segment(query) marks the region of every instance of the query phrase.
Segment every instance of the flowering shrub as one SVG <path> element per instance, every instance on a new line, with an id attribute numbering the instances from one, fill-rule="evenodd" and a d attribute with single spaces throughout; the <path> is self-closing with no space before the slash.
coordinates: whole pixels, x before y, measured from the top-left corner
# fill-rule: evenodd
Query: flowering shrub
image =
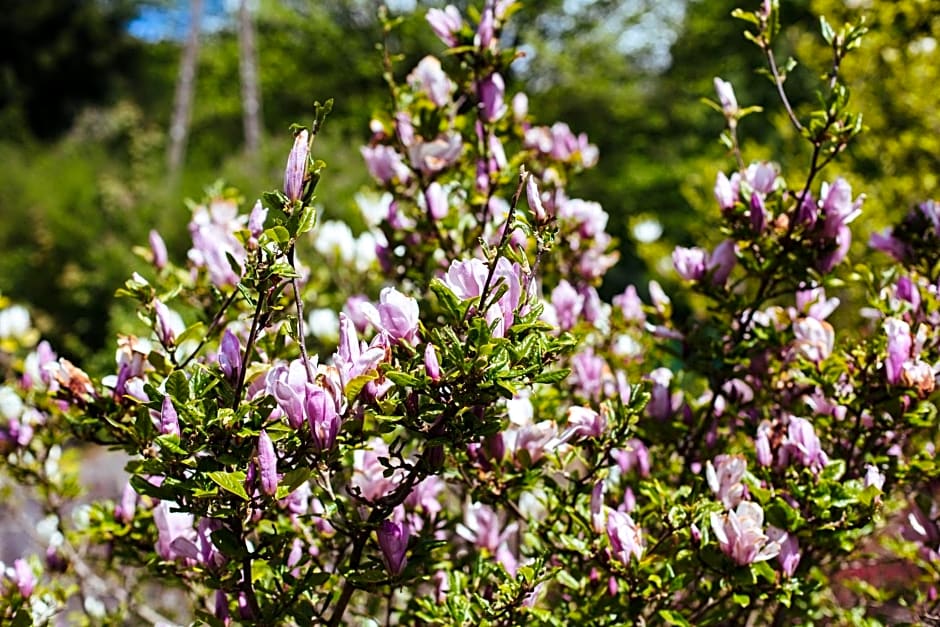
<path id="1" fill-rule="evenodd" d="M 812 149 L 808 164 L 747 163 L 737 139 L 738 121 L 756 109 L 739 107 L 731 84 L 714 80 L 733 171 L 716 176 L 717 242 L 673 252 L 675 270 L 708 306 L 680 320 L 659 284 L 651 282 L 646 303 L 632 285 L 607 304 L 595 289 L 618 258 L 600 204 L 567 196 L 567 183 L 598 160 L 596 147 L 562 123 L 540 127 L 529 117 L 524 93 L 508 94 L 504 77 L 516 55 L 499 37 L 516 5 L 498 0 L 468 18 L 453 7 L 428 11 L 428 22 L 449 50 L 443 58 L 425 57 L 400 85 L 388 72 L 392 110 L 375 118 L 362 156 L 379 189 L 359 199 L 369 231 L 358 234 L 317 214 L 315 194 L 324 164 L 311 155 L 331 104 L 318 105 L 310 128 L 296 127 L 281 190 L 264 193 L 245 215 L 234 193 L 217 187 L 193 211 L 189 258 L 171 260 L 157 232 L 150 235 L 150 279 L 135 273 L 120 294 L 136 300 L 147 335 L 119 337 L 113 374 L 95 381 L 31 333 L 25 309 L 0 311 L 0 338 L 8 384 L 0 389 L 0 440 L 9 476 L 34 489 L 44 509 L 47 554 L 0 569 L 0 616 L 17 624 L 42 623 L 62 611 L 93 624 L 125 615 L 153 623 L 192 619 L 212 624 L 393 624 L 707 624 L 872 623 L 901 615 L 912 622 L 930 614 L 938 563 L 934 389 L 940 352 L 939 214 L 933 201 L 920 205 L 893 232 L 873 236 L 872 245 L 894 257 L 891 266 L 849 265 L 852 229 L 864 200 L 827 168 L 862 128 L 839 75 L 840 60 L 861 41 L 862 27 L 821 28 L 834 56 L 817 111 L 802 117 L 791 108 L 771 44 L 778 29 L 776 3 L 737 14 L 765 59 L 788 117 Z M 120 500 L 67 509 L 77 494 L 75 440 L 125 451 L 130 480 Z M 188 610 L 140 602 L 155 579 L 192 600 Z"/>

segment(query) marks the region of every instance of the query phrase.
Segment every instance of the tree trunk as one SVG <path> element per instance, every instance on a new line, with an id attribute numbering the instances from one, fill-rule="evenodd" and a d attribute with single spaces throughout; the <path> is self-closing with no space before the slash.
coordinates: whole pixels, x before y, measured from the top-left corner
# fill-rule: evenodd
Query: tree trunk
<path id="1" fill-rule="evenodd" d="M 175 92 L 172 118 L 169 132 L 170 138 L 168 150 L 168 170 L 171 178 L 176 178 L 183 163 L 191 119 L 194 96 L 202 14 L 202 0 L 190 0 L 190 28 L 184 47 Z"/>
<path id="2" fill-rule="evenodd" d="M 257 169 L 259 162 L 262 130 L 261 113 L 261 100 L 258 80 L 257 61 L 255 43 L 254 21 L 249 4 L 250 0 L 240 0 L 238 21 L 239 47 L 239 61 L 241 84 L 245 149 L 253 168 Z"/>

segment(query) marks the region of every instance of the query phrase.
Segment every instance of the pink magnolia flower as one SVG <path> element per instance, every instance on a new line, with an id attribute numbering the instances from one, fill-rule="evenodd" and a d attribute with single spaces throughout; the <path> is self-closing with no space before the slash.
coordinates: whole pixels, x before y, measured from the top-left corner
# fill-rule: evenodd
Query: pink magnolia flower
<path id="1" fill-rule="evenodd" d="M 724 172 L 719 172 L 716 178 L 716 182 L 714 188 L 714 195 L 719 205 L 722 210 L 729 210 L 733 208 L 737 200 L 739 193 L 739 187 L 740 175 L 734 172 L 730 178 L 725 175 Z"/>
<path id="2" fill-rule="evenodd" d="M 565 433 L 561 436 L 561 440 L 565 441 L 572 436 L 577 436 L 585 438 L 600 438 L 607 432 L 607 421 L 604 415 L 588 407 L 577 406 L 573 406 L 568 409 L 567 416 L 569 426 Z"/>
<path id="3" fill-rule="evenodd" d="M 21 595 L 25 598 L 31 597 L 36 584 L 36 579 L 33 571 L 26 560 L 22 559 L 15 559 L 12 571 L 12 580 Z"/>
<path id="4" fill-rule="evenodd" d="M 722 551 L 739 565 L 745 565 L 770 559 L 777 556 L 781 552 L 780 540 L 771 540 L 763 529 L 763 510 L 758 504 L 748 501 L 742 501 L 737 505 L 737 509 L 729 511 L 723 515 L 711 513 L 711 526 Z"/>
<path id="5" fill-rule="evenodd" d="M 407 78 L 408 83 L 414 88 L 419 89 L 424 92 L 435 105 L 441 107 L 450 102 L 451 94 L 455 87 L 442 68 L 440 60 L 433 56 L 428 55 L 421 60 L 418 65 Z"/>
<path id="6" fill-rule="evenodd" d="M 706 270 L 711 273 L 711 280 L 713 285 L 723 285 L 727 279 L 737 262 L 736 249 L 736 244 L 734 240 L 730 239 L 726 239 L 716 246 L 716 247 L 708 256 L 706 263 Z"/>
<path id="7" fill-rule="evenodd" d="M 734 118 L 738 112 L 738 105 L 733 88 L 730 82 L 725 81 L 718 77 L 714 77 L 714 83 L 715 89 L 725 116 L 729 119 Z"/>
<path id="8" fill-rule="evenodd" d="M 455 163 L 462 153 L 463 146 L 460 134 L 451 131 L 442 134 L 433 140 L 429 141 L 418 139 L 408 148 L 409 159 L 414 167 L 427 175 L 437 173 Z"/>
<path id="9" fill-rule="evenodd" d="M 613 556 L 625 565 L 629 565 L 634 556 L 639 562 L 642 558 L 645 545 L 641 530 L 635 523 L 630 515 L 613 509 L 608 515 L 606 529 Z"/>
<path id="10" fill-rule="evenodd" d="M 503 337 L 507 329 L 511 326 L 522 295 L 518 264 L 513 264 L 504 257 L 499 257 L 490 286 L 490 293 L 497 288 L 500 283 L 504 283 L 508 288 L 498 301 L 488 308 L 486 314 L 487 323 L 495 324 L 494 337 Z M 444 280 L 445 285 L 461 300 L 480 297 L 489 271 L 488 267 L 482 260 L 474 258 L 468 261 L 452 261 Z"/>
<path id="11" fill-rule="evenodd" d="M 494 73 L 481 80 L 478 87 L 481 113 L 483 119 L 490 122 L 498 120 L 506 114 L 508 108 L 504 101 L 505 87 L 505 83 L 503 77 L 498 73 Z"/>
<path id="12" fill-rule="evenodd" d="M 193 244 L 187 255 L 194 267 L 206 269 L 213 284 L 217 286 L 234 285 L 238 282 L 247 254 L 244 246 L 234 234 L 244 228 L 244 218 L 239 216 L 236 205 L 230 201 L 222 200 L 213 200 L 208 207 L 200 206 L 195 209 L 189 228 Z M 230 256 L 235 262 L 237 273 L 229 260 Z"/>
<path id="13" fill-rule="evenodd" d="M 808 359 L 818 363 L 828 358 L 832 353 L 834 346 L 834 329 L 828 322 L 822 321 L 809 317 L 805 317 L 793 322 L 793 328 L 795 339 L 794 345 L 798 352 Z"/>
<path id="14" fill-rule="evenodd" d="M 402 183 L 407 183 L 411 178 L 411 171 L 402 159 L 401 155 L 393 147 L 382 145 L 362 147 L 360 150 L 370 174 L 382 184 L 388 184 L 396 180 Z"/>
<path id="15" fill-rule="evenodd" d="M 416 300 L 402 293 L 393 287 L 384 287 L 380 294 L 380 301 L 378 308 L 366 302 L 362 306 L 363 313 L 370 322 L 395 342 L 403 341 L 409 344 L 416 344 L 417 338 L 419 315 L 419 308 Z"/>
<path id="16" fill-rule="evenodd" d="M 158 535 L 156 546 L 156 552 L 163 560 L 176 560 L 180 558 L 198 560 L 199 552 L 196 545 L 197 535 L 194 526 L 194 518 L 191 513 L 174 510 L 175 505 L 167 501 L 162 501 L 153 509 L 153 519 L 157 529 Z"/>
<path id="17" fill-rule="evenodd" d="M 425 350 L 424 362 L 425 364 L 425 371 L 428 377 L 433 381 L 439 381 L 441 377 L 441 372 L 436 350 L 433 344 L 428 344 Z"/>
<path id="18" fill-rule="evenodd" d="M 780 546 L 780 551 L 777 558 L 784 576 L 788 577 L 792 577 L 798 566 L 801 558 L 801 554 L 798 541 L 795 535 L 786 533 L 771 526 L 768 530 L 768 535 L 772 541 L 776 541 Z"/>
<path id="19" fill-rule="evenodd" d="M 166 245 L 159 232 L 152 229 L 149 233 L 148 239 L 151 250 L 153 264 L 158 270 L 162 270 L 166 265 L 168 261 L 168 257 Z"/>
<path id="20" fill-rule="evenodd" d="M 451 47 L 456 46 L 458 42 L 456 35 L 463 27 L 464 23 L 458 9 L 452 5 L 448 5 L 443 9 L 432 8 L 428 10 L 426 18 L 433 31 L 442 41 L 446 45 Z"/>
<path id="21" fill-rule="evenodd" d="M 703 278 L 706 272 L 707 252 L 703 249 L 698 247 L 688 248 L 677 245 L 672 254 L 672 259 L 674 267 L 676 271 L 682 279 L 689 281 L 697 281 Z"/>
<path id="22" fill-rule="evenodd" d="M 822 449 L 820 441 L 813 428 L 812 424 L 806 419 L 792 416 L 789 421 L 787 435 L 780 450 L 779 463 L 783 467 L 789 464 L 792 459 L 804 465 L 817 471 L 828 463 L 828 457 Z"/>
<path id="23" fill-rule="evenodd" d="M 310 428 L 314 448 L 321 453 L 332 449 L 341 426 L 342 419 L 338 409 L 338 404 L 331 391 L 317 385 L 308 387 L 305 402 L 306 417 Z"/>
<path id="24" fill-rule="evenodd" d="M 864 483 L 864 487 L 875 486 L 878 490 L 882 490 L 885 480 L 885 475 L 875 466 L 871 464 L 867 464 L 865 470 Z"/>
<path id="25" fill-rule="evenodd" d="M 435 181 L 430 184 L 424 192 L 424 197 L 425 205 L 431 218 L 435 220 L 440 220 L 446 217 L 449 212 L 449 207 L 447 193 L 441 185 Z"/>
<path id="26" fill-rule="evenodd" d="M 778 170 L 773 164 L 766 162 L 757 162 L 751 164 L 746 170 L 744 174 L 744 179 L 753 191 L 758 193 L 763 197 L 770 193 L 775 189 L 778 177 Z"/>
<path id="27" fill-rule="evenodd" d="M 163 400 L 161 410 L 159 416 L 159 430 L 162 435 L 173 435 L 180 436 L 181 432 L 178 418 L 178 414 L 169 395 L 165 395 Z"/>
<path id="28" fill-rule="evenodd" d="M 745 487 L 742 480 L 746 471 L 746 461 L 742 456 L 734 455 L 720 455 L 715 458 L 714 465 L 710 460 L 706 464 L 706 478 L 709 486 L 717 497 L 727 509 L 732 509 L 742 502 L 744 497 Z"/>
<path id="29" fill-rule="evenodd" d="M 223 373 L 230 383 L 234 383 L 240 373 L 242 360 L 240 343 L 237 337 L 228 329 L 226 329 L 220 343 L 220 350 L 218 356 L 219 364 Z"/>
<path id="30" fill-rule="evenodd" d="M 638 439 L 635 438 L 628 441 L 624 448 L 611 451 L 612 456 L 620 468 L 622 472 L 627 473 L 636 469 L 641 477 L 648 477 L 650 472 L 650 456 L 649 451 L 645 444 Z"/>
<path id="31" fill-rule="evenodd" d="M 909 324 L 901 319 L 892 317 L 885 320 L 883 327 L 887 337 L 887 359 L 885 363 L 886 376 L 889 383 L 897 384 L 901 377 L 904 364 L 911 356 L 913 341 Z"/>
<path id="32" fill-rule="evenodd" d="M 458 535 L 479 548 L 486 549 L 504 566 L 511 576 L 514 576 L 518 565 L 518 561 L 509 543 L 518 531 L 518 523 L 514 522 L 505 526 L 500 516 L 491 508 L 487 505 L 479 503 L 468 504 L 464 507 L 464 522 L 458 524 L 456 530 Z"/>
<path id="33" fill-rule="evenodd" d="M 407 562 L 406 555 L 409 537 L 408 528 L 403 524 L 387 520 L 382 522 L 377 532 L 377 538 L 381 550 L 383 561 L 390 575 L 395 576 L 401 574 Z"/>
<path id="34" fill-rule="evenodd" d="M 273 443 L 263 428 L 260 433 L 257 447 L 258 455 L 258 463 L 260 471 L 261 486 L 264 493 L 272 496 L 277 492 L 278 484 L 277 458 Z"/>
<path id="35" fill-rule="evenodd" d="M 303 190 L 304 179 L 306 175 L 307 162 L 309 153 L 309 133 L 305 128 L 295 135 L 294 143 L 289 155 L 285 169 L 284 182 L 284 192 L 291 202 L 298 200 Z"/>

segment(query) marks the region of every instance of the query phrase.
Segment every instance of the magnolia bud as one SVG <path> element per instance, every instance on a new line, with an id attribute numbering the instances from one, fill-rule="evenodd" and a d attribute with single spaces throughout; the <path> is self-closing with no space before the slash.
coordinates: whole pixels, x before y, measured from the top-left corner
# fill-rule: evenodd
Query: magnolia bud
<path id="1" fill-rule="evenodd" d="M 383 560 L 390 575 L 395 576 L 399 575 L 403 570 L 407 561 L 405 555 L 408 544 L 408 531 L 404 524 L 386 520 L 380 526 L 377 532 L 378 542 L 382 552 Z"/>
<path id="2" fill-rule="evenodd" d="M 435 348 L 433 344 L 428 344 L 425 351 L 425 368 L 427 376 L 433 381 L 439 381 L 441 377 L 440 367 Z"/>
<path id="3" fill-rule="evenodd" d="M 151 230 L 149 233 L 149 242 L 151 249 L 153 260 L 153 264 L 158 270 L 162 270 L 166 266 L 168 259 L 167 249 L 164 241 L 157 230 Z"/>
<path id="4" fill-rule="evenodd" d="M 165 395 L 163 401 L 160 416 L 160 423 L 159 430 L 162 435 L 174 435 L 179 436 L 181 432 L 178 418 L 178 414 L 169 395 Z"/>
<path id="5" fill-rule="evenodd" d="M 262 490 L 267 494 L 273 496 L 277 491 L 278 484 L 277 461 L 276 455 L 273 443 L 263 428 L 259 436 L 258 447 L 258 458 Z"/>
<path id="6" fill-rule="evenodd" d="M 295 201 L 299 199 L 302 193 L 306 170 L 309 151 L 309 136 L 308 131 L 304 129 L 295 135 L 294 145 L 289 155 L 285 171 L 284 182 L 284 192 L 291 201 Z"/>

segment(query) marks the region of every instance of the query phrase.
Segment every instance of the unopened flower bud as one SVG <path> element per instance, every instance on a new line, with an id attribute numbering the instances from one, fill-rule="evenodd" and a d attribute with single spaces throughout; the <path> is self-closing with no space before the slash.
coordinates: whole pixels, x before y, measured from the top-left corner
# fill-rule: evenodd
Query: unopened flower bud
<path id="1" fill-rule="evenodd" d="M 181 432 L 178 418 L 178 414 L 169 395 L 164 396 L 160 416 L 160 421 L 159 430 L 162 435 L 174 435 L 179 436 Z"/>
<path id="2" fill-rule="evenodd" d="M 167 249 L 164 241 L 158 231 L 152 229 L 149 233 L 149 242 L 151 250 L 153 264 L 158 270 L 162 270 L 166 266 L 168 259 Z"/>
<path id="3" fill-rule="evenodd" d="M 155 316 L 155 330 L 161 343 L 167 346 L 171 346 L 175 343 L 176 335 L 170 319 L 170 313 L 166 305 L 159 300 L 154 300 L 153 305 Z"/>
<path id="4" fill-rule="evenodd" d="M 258 458 L 262 490 L 267 494 L 273 496 L 277 491 L 278 484 L 277 461 L 276 455 L 273 443 L 263 428 L 259 436 L 258 447 Z"/>
<path id="5" fill-rule="evenodd" d="M 435 348 L 433 344 L 428 344 L 425 351 L 425 370 L 428 377 L 433 381 L 439 381 L 441 377 L 440 367 Z"/>
<path id="6" fill-rule="evenodd" d="M 333 447 L 339 430 L 341 419 L 337 411 L 336 403 L 329 392 L 319 387 L 314 387 L 307 391 L 305 407 L 315 449 L 319 452 L 329 451 Z"/>
<path id="7" fill-rule="evenodd" d="M 409 536 L 406 525 L 386 520 L 380 526 L 377 533 L 379 545 L 381 549 L 383 561 L 390 575 L 395 576 L 400 575 L 406 564 L 406 554 Z"/>
<path id="8" fill-rule="evenodd" d="M 725 115 L 729 120 L 733 120 L 738 115 L 738 105 L 733 88 L 730 82 L 725 81 L 720 78 L 714 77 L 714 84 L 722 109 Z"/>
<path id="9" fill-rule="evenodd" d="M 284 182 L 284 193 L 292 202 L 298 200 L 302 194 L 309 152 L 309 134 L 305 128 L 295 135 L 294 145 L 289 155 L 285 171 Z"/>
<path id="10" fill-rule="evenodd" d="M 220 366 L 225 376 L 230 382 L 234 383 L 239 375 L 241 367 L 241 350 L 239 340 L 230 330 L 226 329 L 221 340 L 218 358 Z"/>

